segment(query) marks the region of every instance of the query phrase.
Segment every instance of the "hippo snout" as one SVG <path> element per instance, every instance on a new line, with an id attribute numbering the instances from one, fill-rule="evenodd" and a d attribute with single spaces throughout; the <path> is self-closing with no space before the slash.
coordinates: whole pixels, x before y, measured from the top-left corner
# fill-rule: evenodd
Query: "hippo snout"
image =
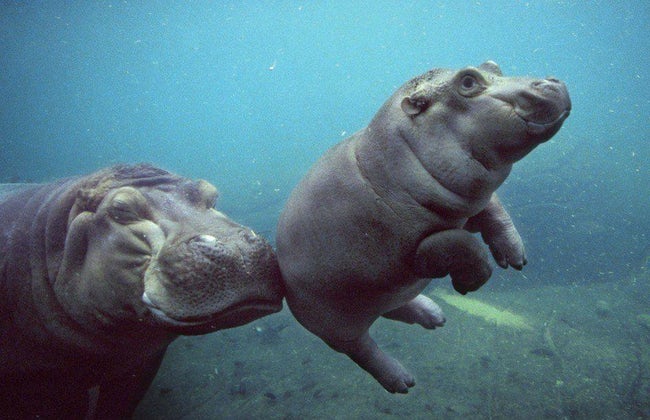
<path id="1" fill-rule="evenodd" d="M 529 136 L 540 142 L 547 140 L 558 131 L 565 119 L 569 116 L 571 108 L 571 101 L 565 84 L 556 78 L 549 77 L 545 79 L 527 80 L 518 83 L 519 87 L 510 92 L 507 99 L 512 103 L 516 114 L 525 121 Z"/>
<path id="2" fill-rule="evenodd" d="M 174 327 L 184 329 L 182 334 L 197 333 L 238 326 L 282 309 L 283 291 L 278 263 L 270 244 L 250 230 L 243 228 L 217 234 L 201 234 L 163 246 L 147 271 L 143 301 L 157 318 Z"/>

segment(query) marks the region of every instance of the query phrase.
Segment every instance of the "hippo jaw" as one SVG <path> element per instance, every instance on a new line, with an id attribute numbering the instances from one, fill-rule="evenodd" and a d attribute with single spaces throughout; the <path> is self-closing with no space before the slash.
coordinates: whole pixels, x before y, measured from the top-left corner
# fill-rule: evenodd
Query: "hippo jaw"
<path id="1" fill-rule="evenodd" d="M 275 256 L 269 244 L 249 230 L 238 228 L 228 234 L 217 237 L 207 234 L 195 236 L 188 239 L 164 245 L 145 273 L 142 301 L 149 310 L 156 322 L 173 331 L 185 335 L 198 334 L 240 326 L 259 318 L 281 310 L 283 294 L 280 281 L 280 273 Z"/>
<path id="2" fill-rule="evenodd" d="M 562 112 L 555 120 L 545 123 L 541 123 L 524 119 L 526 121 L 528 128 L 528 132 L 533 136 L 547 137 L 549 138 L 553 136 L 560 129 L 562 124 L 566 118 L 568 118 L 571 110 L 567 109 Z"/>
<path id="3" fill-rule="evenodd" d="M 172 318 L 156 306 L 148 296 L 145 291 L 142 296 L 142 301 L 149 310 L 156 321 L 170 329 L 185 335 L 196 335 L 224 329 L 237 327 L 248 323 L 259 318 L 278 312 L 282 307 L 275 302 L 262 300 L 258 301 L 245 302 L 231 307 L 224 311 L 192 320 L 191 319 L 181 320 Z"/>

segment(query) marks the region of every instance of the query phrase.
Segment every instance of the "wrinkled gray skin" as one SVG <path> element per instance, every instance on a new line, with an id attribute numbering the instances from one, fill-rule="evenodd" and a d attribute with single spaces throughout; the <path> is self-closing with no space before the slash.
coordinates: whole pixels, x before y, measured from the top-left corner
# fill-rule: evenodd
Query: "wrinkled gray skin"
<path id="1" fill-rule="evenodd" d="M 180 334 L 201 334 L 241 325 L 281 309 L 283 292 L 277 260 L 269 244 L 250 230 L 234 222 L 213 208 L 217 190 L 205 181 L 194 182 L 147 165 L 110 167 L 86 177 L 66 180 L 3 197 L 0 206 L 0 403 L 3 418 L 124 418 L 130 415 L 154 377 L 168 344 Z"/>
<path id="2" fill-rule="evenodd" d="M 280 218 L 277 234 L 277 253 L 287 292 L 287 303 L 297 320 L 334 349 L 344 353 L 372 375 L 390 392 L 406 393 L 415 383 L 412 375 L 396 360 L 382 352 L 368 334 L 369 327 L 380 316 L 432 329 L 445 323 L 445 319 L 438 305 L 420 293 L 431 279 L 450 275 L 454 288 L 462 294 L 478 289 L 492 274 L 483 244 L 469 232 L 480 232 L 499 266 L 521 269 L 526 262 L 523 243 L 511 220 L 494 192 L 510 173 L 511 165 L 557 132 L 570 111 L 570 100 L 564 84 L 555 79 L 504 78 L 495 62 L 487 62 L 476 68 L 470 67 L 457 71 L 435 69 L 406 83 L 382 107 L 368 126 L 329 150 L 309 172 L 292 193 Z"/>

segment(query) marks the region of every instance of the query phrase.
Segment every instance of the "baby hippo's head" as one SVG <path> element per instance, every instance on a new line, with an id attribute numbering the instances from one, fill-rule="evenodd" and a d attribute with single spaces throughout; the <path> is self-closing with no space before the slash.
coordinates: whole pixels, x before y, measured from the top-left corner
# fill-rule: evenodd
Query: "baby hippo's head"
<path id="1" fill-rule="evenodd" d="M 565 84 L 552 77 L 541 79 L 522 77 L 505 77 L 496 63 L 489 61 L 477 67 L 469 67 L 456 71 L 441 69 L 434 69 L 406 83 L 396 94 L 395 102 L 398 102 L 404 114 L 401 124 L 408 124 L 408 128 L 400 131 L 408 133 L 407 140 L 416 153 L 426 164 L 428 151 L 437 150 L 431 142 L 446 143 L 453 142 L 488 169 L 494 169 L 517 162 L 539 144 L 549 139 L 559 130 L 571 109 L 571 102 Z"/>

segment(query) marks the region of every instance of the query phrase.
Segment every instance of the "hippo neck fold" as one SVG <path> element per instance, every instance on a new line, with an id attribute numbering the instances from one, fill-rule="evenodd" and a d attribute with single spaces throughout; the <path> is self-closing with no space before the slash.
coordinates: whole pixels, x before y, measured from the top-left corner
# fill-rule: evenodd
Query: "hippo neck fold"
<path id="1" fill-rule="evenodd" d="M 7 238 L 9 253 L 3 256 L 3 274 L 2 283 L 11 282 L 6 287 L 11 291 L 2 309 L 14 314 L 12 318 L 26 321 L 18 327 L 23 334 L 38 337 L 46 337 L 48 347 L 53 355 L 60 347 L 69 349 L 71 345 L 86 352 L 92 350 L 94 337 L 80 334 L 73 328 L 77 324 L 67 316 L 56 296 L 53 287 L 64 247 L 68 213 L 74 201 L 74 195 L 64 192 L 77 180 L 69 179 L 56 184 L 36 187 L 9 199 L 0 209 L 0 217 L 4 220 L 15 220 L 11 225 L 2 227 L 3 233 Z M 14 202 L 20 204 L 20 213 L 17 217 L 11 206 Z M 37 355 L 31 362 L 38 365 Z"/>
<path id="2" fill-rule="evenodd" d="M 31 317 L 32 321 L 28 327 L 40 335 L 47 336 L 53 348 L 60 346 L 68 349 L 72 346 L 86 353 L 97 355 L 110 352 L 116 346 L 125 344 L 113 342 L 106 334 L 105 327 L 111 327 L 104 324 L 104 330 L 96 327 L 101 326 L 101 316 L 77 301 L 78 297 L 75 292 L 81 284 L 73 284 L 69 291 L 69 295 L 73 302 L 77 302 L 83 312 L 70 313 L 57 290 L 57 279 L 61 270 L 69 226 L 68 221 L 76 201 L 79 189 L 88 184 L 81 178 L 70 178 L 55 184 L 51 184 L 36 188 L 29 193 L 23 215 L 18 222 L 17 236 L 27 232 L 30 240 L 29 251 L 23 255 L 17 256 L 9 264 L 29 266 L 30 270 L 23 277 L 9 280 L 22 282 L 17 302 L 24 311 L 38 315 L 37 319 Z M 148 331 L 142 323 L 121 323 L 120 327 L 123 333 L 125 343 L 132 335 L 135 343 L 144 334 L 150 337 L 151 342 L 158 341 L 164 343 L 170 343 L 176 336 L 164 331 Z"/>
<path id="3" fill-rule="evenodd" d="M 446 167 L 427 165 L 422 153 L 411 145 L 407 136 L 400 132 L 398 136 L 388 136 L 383 133 L 395 132 L 394 127 L 389 130 L 373 122 L 368 127 L 355 135 L 356 140 L 355 155 L 360 170 L 367 182 L 374 186 L 379 185 L 383 187 L 374 189 L 384 198 L 418 205 L 440 216 L 454 215 L 454 218 L 461 219 L 473 216 L 483 208 L 496 188 L 504 181 L 511 167 L 501 167 L 495 174 L 483 166 L 468 153 L 455 146 L 452 139 L 446 138 L 435 139 L 440 144 L 427 153 L 443 155 L 448 154 L 455 154 L 454 158 L 447 159 L 436 156 L 436 162 L 456 162 L 461 161 L 466 164 Z M 393 191 L 399 191 L 401 196 L 395 196 Z M 381 121 L 381 117 L 374 120 Z M 459 154 L 463 155 L 458 159 Z"/>

